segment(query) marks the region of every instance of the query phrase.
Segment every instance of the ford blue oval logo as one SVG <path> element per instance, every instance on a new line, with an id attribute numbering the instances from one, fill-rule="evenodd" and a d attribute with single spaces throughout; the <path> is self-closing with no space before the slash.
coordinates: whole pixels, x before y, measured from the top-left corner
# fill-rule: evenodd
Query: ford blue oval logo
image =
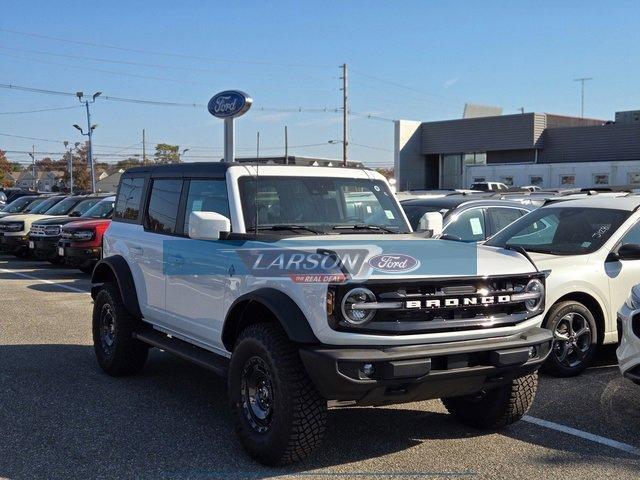
<path id="1" fill-rule="evenodd" d="M 411 271 L 417 269 L 420 265 L 420 261 L 411 256 L 402 254 L 378 254 L 369 259 L 368 263 L 370 267 L 377 271 L 389 273 L 399 273 Z"/>
<path id="2" fill-rule="evenodd" d="M 235 90 L 221 92 L 213 96 L 208 103 L 208 111 L 214 116 L 220 118 L 228 118 L 239 117 L 248 111 L 252 104 L 252 100 L 250 96 L 243 92 Z"/>

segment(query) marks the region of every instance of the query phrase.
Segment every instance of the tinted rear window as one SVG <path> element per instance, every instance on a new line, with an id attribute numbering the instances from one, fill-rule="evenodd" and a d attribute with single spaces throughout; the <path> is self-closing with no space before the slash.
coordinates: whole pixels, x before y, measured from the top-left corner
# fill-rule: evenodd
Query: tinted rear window
<path id="1" fill-rule="evenodd" d="M 177 224 L 178 208 L 183 182 L 182 180 L 154 180 L 151 188 L 151 192 L 148 209 L 145 221 L 145 228 L 157 233 L 175 233 Z"/>
<path id="2" fill-rule="evenodd" d="M 114 213 L 114 218 L 128 220 L 137 220 L 139 215 L 144 183 L 144 178 L 122 178 L 118 191 Z"/>

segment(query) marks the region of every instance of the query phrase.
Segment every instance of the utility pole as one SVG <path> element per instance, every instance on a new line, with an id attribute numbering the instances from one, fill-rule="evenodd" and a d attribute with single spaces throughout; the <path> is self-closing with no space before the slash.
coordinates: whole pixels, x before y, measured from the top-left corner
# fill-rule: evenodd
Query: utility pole
<path id="1" fill-rule="evenodd" d="M 585 81 L 589 81 L 594 79 L 591 77 L 584 77 L 580 78 L 577 78 L 573 80 L 581 83 L 581 118 L 584 118 L 584 87 Z"/>
<path id="2" fill-rule="evenodd" d="M 284 127 L 285 152 L 285 165 L 287 165 L 289 164 L 288 153 L 288 130 L 286 124 Z"/>
<path id="3" fill-rule="evenodd" d="M 142 146 L 143 164 L 144 166 L 147 162 L 146 161 L 146 144 L 145 129 L 142 129 Z"/>
<path id="4" fill-rule="evenodd" d="M 96 98 L 101 95 L 101 92 L 94 93 L 91 101 L 87 100 L 83 100 L 83 92 L 76 92 L 76 95 L 81 103 L 84 103 L 86 108 L 87 122 L 87 133 L 84 133 L 82 129 L 77 125 L 73 126 L 80 131 L 82 135 L 88 136 L 88 141 L 87 158 L 90 168 L 92 192 L 95 193 L 96 191 L 95 168 L 94 170 L 92 148 L 92 132 L 98 125 L 91 125 L 91 121 L 89 103 L 95 103 Z"/>
<path id="5" fill-rule="evenodd" d="M 29 154 L 32 159 L 32 172 L 34 180 L 34 190 L 37 191 L 37 179 L 36 174 L 35 153 L 35 145 L 32 145 L 32 152 Z"/>
<path id="6" fill-rule="evenodd" d="M 258 130 L 257 134 L 256 153 L 256 159 L 258 160 L 260 157 L 260 133 Z"/>
<path id="7" fill-rule="evenodd" d="M 347 64 L 343 62 L 342 69 L 342 81 L 343 103 L 343 163 L 345 167 L 347 165 L 348 151 L 348 77 Z"/>
<path id="8" fill-rule="evenodd" d="M 73 195 L 73 161 L 72 150 L 70 146 L 68 141 L 64 141 L 63 144 L 67 150 L 67 151 L 69 158 L 68 164 L 69 174 L 69 191 L 70 195 Z"/>

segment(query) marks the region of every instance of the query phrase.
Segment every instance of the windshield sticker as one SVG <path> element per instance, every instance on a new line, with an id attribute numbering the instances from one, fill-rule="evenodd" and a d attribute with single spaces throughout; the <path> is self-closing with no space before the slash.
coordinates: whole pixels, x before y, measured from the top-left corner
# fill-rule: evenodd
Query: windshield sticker
<path id="1" fill-rule="evenodd" d="M 391 220 L 395 219 L 393 212 L 390 210 L 385 210 L 386 217 Z"/>
<path id="2" fill-rule="evenodd" d="M 586 242 L 582 242 L 581 247 L 582 248 L 587 248 L 591 246 L 591 242 L 590 242 L 584 241 Z"/>
<path id="3" fill-rule="evenodd" d="M 483 232 L 482 229 L 479 218 L 470 218 L 470 223 L 473 235 L 482 235 Z"/>
<path id="4" fill-rule="evenodd" d="M 593 233 L 592 237 L 595 238 L 600 238 L 610 229 L 611 225 L 612 224 L 608 224 L 606 225 L 602 225 Z"/>

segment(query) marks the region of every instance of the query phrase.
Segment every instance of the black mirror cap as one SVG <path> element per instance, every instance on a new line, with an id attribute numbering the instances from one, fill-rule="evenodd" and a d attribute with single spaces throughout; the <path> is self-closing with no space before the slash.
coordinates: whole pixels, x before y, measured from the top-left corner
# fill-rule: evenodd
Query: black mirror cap
<path id="1" fill-rule="evenodd" d="M 618 249 L 617 254 L 619 259 L 624 260 L 640 260 L 640 244 L 624 244 Z"/>

